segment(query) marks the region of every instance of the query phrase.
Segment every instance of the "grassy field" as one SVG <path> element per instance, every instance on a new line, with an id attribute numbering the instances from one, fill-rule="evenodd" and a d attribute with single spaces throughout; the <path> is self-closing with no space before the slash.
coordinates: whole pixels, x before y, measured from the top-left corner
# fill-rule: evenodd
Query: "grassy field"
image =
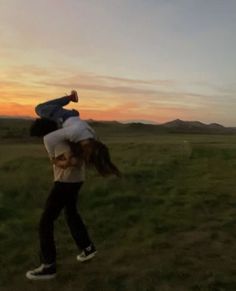
<path id="1" fill-rule="evenodd" d="M 77 250 L 64 221 L 63 213 L 55 225 L 55 236 L 58 253 L 58 275 L 56 279 L 46 282 L 32 282 L 25 280 L 25 271 L 38 265 L 38 242 L 37 229 L 44 202 L 51 186 L 52 172 L 47 156 L 42 145 L 28 141 L 16 142 L 6 140 L 0 144 L 0 270 L 0 291 L 49 291 L 55 290 L 72 291 L 76 290 L 91 291 L 170 291 L 236 291 L 236 191 L 236 136 L 232 135 L 219 136 L 195 135 L 137 135 L 126 136 L 112 135 L 103 140 L 109 145 L 114 160 L 124 174 L 122 179 L 111 178 L 103 179 L 91 170 L 87 174 L 87 180 L 80 194 L 79 208 L 99 251 L 95 260 L 82 265 L 76 261 Z"/>

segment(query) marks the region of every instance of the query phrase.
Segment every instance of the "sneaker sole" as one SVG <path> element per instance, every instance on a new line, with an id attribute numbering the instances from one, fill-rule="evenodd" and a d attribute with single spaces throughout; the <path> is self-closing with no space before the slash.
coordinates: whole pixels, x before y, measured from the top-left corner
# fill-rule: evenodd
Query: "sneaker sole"
<path id="1" fill-rule="evenodd" d="M 27 272 L 26 274 L 26 278 L 30 280 L 48 280 L 52 279 L 56 277 L 56 274 L 49 275 L 45 275 L 37 276 L 30 274 L 32 273 Z"/>
<path id="2" fill-rule="evenodd" d="M 77 260 L 80 262 L 85 262 L 92 259 L 95 255 L 96 255 L 97 251 L 89 255 L 85 258 L 81 258 L 80 256 L 77 256 Z"/>
<path id="3" fill-rule="evenodd" d="M 77 91 L 76 94 L 73 94 L 74 97 L 71 101 L 75 103 L 78 103 L 79 99 Z M 72 90 L 71 94 L 73 92 Z"/>
<path id="4" fill-rule="evenodd" d="M 78 99 L 79 101 L 78 97 L 72 100 L 71 101 L 75 103 L 78 103 Z"/>

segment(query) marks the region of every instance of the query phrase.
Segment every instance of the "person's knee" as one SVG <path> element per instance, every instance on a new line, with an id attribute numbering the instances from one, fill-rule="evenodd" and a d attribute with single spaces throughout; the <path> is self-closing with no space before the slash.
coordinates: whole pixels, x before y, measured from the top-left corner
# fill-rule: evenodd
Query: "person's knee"
<path id="1" fill-rule="evenodd" d="M 42 215 L 39 222 L 39 229 L 41 229 L 45 228 L 46 224 L 47 226 L 48 224 L 49 219 L 44 215 Z"/>
<path id="2" fill-rule="evenodd" d="M 39 231 L 42 231 L 51 227 L 52 227 L 53 223 L 54 223 L 55 217 L 52 216 L 54 215 L 48 215 L 50 214 L 43 213 L 40 219 L 39 224 Z"/>
<path id="3" fill-rule="evenodd" d="M 67 208 L 69 207 L 65 208 L 64 213 L 66 220 L 69 221 L 69 222 L 74 220 L 78 215 L 76 208 Z"/>

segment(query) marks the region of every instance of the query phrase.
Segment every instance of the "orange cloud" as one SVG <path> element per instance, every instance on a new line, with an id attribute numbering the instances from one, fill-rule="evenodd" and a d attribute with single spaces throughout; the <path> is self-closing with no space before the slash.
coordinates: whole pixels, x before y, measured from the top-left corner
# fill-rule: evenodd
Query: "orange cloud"
<path id="1" fill-rule="evenodd" d="M 174 119 L 175 117 L 182 118 L 186 117 L 188 112 L 177 108 L 161 108 L 152 110 L 150 107 L 149 110 L 145 110 L 145 106 L 143 106 L 143 109 L 134 102 L 128 102 L 121 105 L 115 106 L 112 108 L 107 109 L 107 108 L 92 109 L 86 108 L 80 111 L 82 120 L 83 119 L 108 120 L 116 120 L 120 121 L 135 120 L 147 120 L 157 122 L 163 122 Z"/>
<path id="2" fill-rule="evenodd" d="M 140 107 L 137 103 L 133 102 L 126 102 L 126 103 L 119 105 L 111 107 L 102 106 L 89 106 L 89 104 L 81 106 L 77 105 L 77 109 L 81 112 L 80 113 L 81 118 L 85 120 L 89 119 L 100 120 L 115 120 L 119 121 L 138 120 L 147 120 L 156 122 L 160 123 L 175 119 L 176 118 L 191 120 L 199 119 L 199 114 L 198 110 L 192 110 L 180 108 L 172 107 L 166 107 L 154 108 L 146 106 Z M 21 104 L 13 102 L 8 103 L 1 103 L 0 110 L 0 116 L 27 117 L 31 117 L 35 118 L 37 117 L 34 110 L 35 105 L 28 104 Z M 203 111 L 202 115 L 204 119 L 201 121 L 207 120 L 207 116 L 209 115 L 209 111 Z M 74 104 L 70 107 L 75 107 Z"/>
<path id="3" fill-rule="evenodd" d="M 0 115 L 5 116 L 6 116 L 22 117 L 20 116 L 35 117 L 34 106 L 30 105 L 24 105 L 16 103 L 1 103 L 0 110 Z"/>
<path id="4" fill-rule="evenodd" d="M 125 120 L 138 119 L 142 118 L 143 119 L 156 120 L 156 116 L 151 116 L 147 114 L 141 114 L 135 110 L 136 106 L 132 103 L 127 103 L 120 106 L 115 107 L 111 109 L 102 108 L 94 109 L 88 109 L 89 107 L 85 108 L 81 107 L 80 109 L 81 119 L 107 120 Z M 12 103 L 1 103 L 0 111 L 0 115 L 5 116 L 9 116 L 20 117 L 25 116 L 32 117 L 36 117 L 33 105 L 26 105 L 10 102 Z"/>
<path id="5" fill-rule="evenodd" d="M 176 84 L 170 80 L 143 80 L 105 76 L 100 76 L 90 73 L 80 73 L 61 68 L 53 69 L 34 66 L 19 66 L 17 67 L 11 67 L 0 72 L 0 115 L 21 116 L 35 116 L 34 107 L 37 103 L 43 102 L 51 98 L 69 93 L 72 88 L 78 88 L 81 99 L 79 104 L 70 104 L 68 108 L 74 107 L 80 111 L 82 119 L 113 120 L 152 120 L 158 122 L 163 122 L 168 120 L 177 118 L 188 119 L 208 119 L 207 108 L 211 99 L 207 96 L 184 92 L 180 92 L 175 88 Z M 201 115 L 199 118 L 199 111 Z"/>

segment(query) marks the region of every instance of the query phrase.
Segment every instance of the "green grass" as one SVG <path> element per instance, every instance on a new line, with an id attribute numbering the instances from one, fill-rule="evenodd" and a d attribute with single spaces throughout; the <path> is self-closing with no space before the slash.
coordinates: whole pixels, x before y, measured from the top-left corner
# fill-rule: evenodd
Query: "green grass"
<path id="1" fill-rule="evenodd" d="M 113 159 L 124 174 L 122 179 L 111 178 L 103 180 L 92 171 L 87 172 L 87 180 L 80 193 L 79 208 L 99 251 L 96 259 L 83 265 L 76 262 L 75 257 L 78 252 L 65 223 L 63 213 L 55 225 L 55 236 L 58 253 L 58 278 L 49 282 L 30 282 L 24 277 L 27 270 L 38 265 L 38 246 L 37 227 L 47 194 L 51 186 L 52 171 L 42 144 L 5 143 L 0 145 L 0 259 L 1 263 L 0 278 L 0 291 L 30 290 L 35 291 L 48 290 L 119 291 L 132 290 L 143 291 L 192 291 L 236 291 L 236 218 L 235 214 L 236 198 L 236 136 L 178 135 L 162 135 L 156 136 L 148 135 L 126 136 L 118 138 L 109 134 L 104 140 L 109 145 Z"/>

